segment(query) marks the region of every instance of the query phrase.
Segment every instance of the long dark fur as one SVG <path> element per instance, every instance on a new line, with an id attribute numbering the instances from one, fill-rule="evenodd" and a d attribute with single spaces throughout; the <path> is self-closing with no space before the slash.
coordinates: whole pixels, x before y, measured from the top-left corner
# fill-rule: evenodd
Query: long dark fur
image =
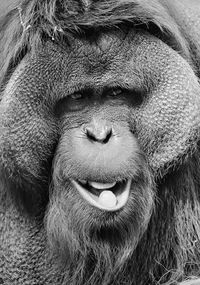
<path id="1" fill-rule="evenodd" d="M 149 221 L 153 207 L 154 193 L 154 187 L 149 169 L 142 155 L 138 155 L 137 160 L 129 164 L 129 168 L 122 167 L 128 172 L 133 173 L 133 169 L 138 168 L 137 172 L 133 175 L 135 183 L 131 186 L 134 188 L 134 193 L 130 198 L 126 208 L 119 213 L 104 213 L 89 206 L 80 197 L 78 193 L 72 188 L 68 180 L 64 179 L 63 175 L 68 172 L 71 167 L 70 159 L 63 160 L 64 154 L 58 155 L 54 165 L 55 170 L 53 180 L 54 184 L 50 198 L 51 202 L 46 217 L 46 225 L 48 237 L 53 255 L 52 257 L 58 268 L 58 273 L 62 267 L 64 284 L 66 283 L 79 285 L 84 284 L 92 285 L 111 284 L 120 285 L 132 279 L 128 267 L 128 263 L 139 240 L 146 229 Z"/>
<path id="2" fill-rule="evenodd" d="M 155 209 L 155 213 L 153 214 L 147 231 L 137 248 L 138 257 L 143 263 L 142 267 L 138 266 L 138 279 L 142 273 L 143 284 L 150 284 L 156 282 L 156 284 L 173 284 L 177 280 L 187 278 L 188 275 L 195 276 L 200 276 L 200 267 L 199 263 L 200 257 L 200 244 L 199 239 L 200 225 L 199 221 L 200 209 L 200 197 L 199 193 L 200 185 L 200 164 L 199 157 L 200 153 L 198 149 L 180 168 L 169 174 L 158 184 L 158 189 Z M 157 279 L 156 276 L 162 276 L 162 279 Z M 146 275 L 146 272 L 150 272 L 150 276 Z"/>
<path id="3" fill-rule="evenodd" d="M 157 183 L 157 191 L 156 204 L 146 231 L 141 240 L 135 233 L 136 221 L 145 220 L 144 229 L 147 225 L 148 219 L 144 218 L 148 213 L 144 211 L 144 199 L 146 195 L 146 211 L 148 202 L 154 195 L 146 185 L 141 181 L 137 194 L 138 206 L 136 210 L 142 214 L 133 221 L 120 216 L 115 222 L 113 229 L 107 217 L 107 222 L 99 228 L 100 224 L 96 225 L 96 211 L 91 217 L 91 212 L 85 207 L 75 194 L 69 194 L 70 186 L 61 187 L 57 185 L 54 190 L 53 197 L 47 216 L 47 226 L 48 236 L 53 252 L 53 259 L 57 261 L 58 268 L 53 268 L 57 273 L 62 267 L 62 279 L 71 284 L 132 284 L 130 280 L 137 280 L 137 284 L 176 284 L 177 280 L 181 281 L 191 276 L 200 276 L 199 262 L 200 258 L 200 244 L 199 240 L 200 224 L 199 220 L 200 212 L 200 197 L 199 193 L 200 181 L 200 174 L 199 149 L 185 161 L 181 167 L 170 173 Z M 67 207 L 66 199 L 71 201 Z M 132 212 L 131 208 L 126 210 L 129 217 L 128 211 Z M 136 214 L 131 213 L 132 218 Z M 145 169 L 146 175 L 149 170 Z M 110 221 L 114 222 L 112 217 Z"/>

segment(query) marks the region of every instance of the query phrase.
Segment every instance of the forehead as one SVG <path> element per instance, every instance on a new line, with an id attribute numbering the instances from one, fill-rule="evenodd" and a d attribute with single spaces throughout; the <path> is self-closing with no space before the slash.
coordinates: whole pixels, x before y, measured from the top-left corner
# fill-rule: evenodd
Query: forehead
<path id="1" fill-rule="evenodd" d="M 119 30 L 115 30 L 113 31 L 109 31 L 102 33 L 97 34 L 93 33 L 81 38 L 73 38 L 70 42 L 70 46 L 64 50 L 70 58 L 70 63 L 75 68 L 77 63 L 79 69 L 84 69 L 84 73 L 89 74 L 96 74 L 101 73 L 111 68 L 113 62 L 117 62 L 121 60 L 124 56 L 126 51 L 130 50 L 130 46 L 131 38 L 133 38 L 135 34 L 134 32 L 130 33 L 125 33 Z"/>
<path id="2" fill-rule="evenodd" d="M 89 34 L 85 37 L 79 38 L 75 38 L 70 42 L 71 54 L 74 54 L 75 57 L 83 57 L 89 62 L 99 65 L 99 63 L 103 64 L 105 62 L 109 62 L 113 60 L 117 56 L 121 55 L 122 56 L 125 49 L 129 49 L 130 41 L 135 35 L 135 31 L 129 32 L 125 32 L 118 30 L 112 31 L 107 31 L 95 34 L 96 33 Z"/>
<path id="3" fill-rule="evenodd" d="M 126 33 L 120 30 L 115 30 L 98 34 L 94 34 L 84 37 L 75 37 L 71 39 L 69 45 L 61 45 L 59 48 L 53 47 L 54 55 L 62 73 L 63 84 L 69 86 L 75 84 L 76 86 L 87 85 L 99 85 L 112 84 L 112 81 L 120 81 L 120 77 L 123 78 L 123 82 L 125 83 L 128 76 L 128 70 L 136 55 L 135 51 L 136 49 L 136 45 L 135 41 L 142 40 L 135 31 L 130 31 Z M 137 58 L 139 55 L 139 51 L 137 47 Z M 136 44 L 140 47 L 140 43 Z"/>
<path id="4" fill-rule="evenodd" d="M 91 35 L 84 37 L 72 37 L 69 44 L 53 42 L 48 42 L 41 47 L 41 49 L 27 57 L 19 67 L 15 74 L 16 77 L 20 76 L 18 80 L 23 88 L 33 88 L 33 86 L 40 86 L 40 89 L 51 90 L 60 97 L 66 96 L 68 94 L 84 89 L 99 89 L 118 86 L 124 88 L 129 88 L 143 90 L 144 86 L 148 86 L 145 82 L 152 76 L 162 73 L 164 64 L 160 64 L 164 57 L 162 53 L 158 49 L 162 50 L 163 43 L 149 34 L 141 31 L 137 32 L 133 30 L 126 33 L 119 30 L 115 31 L 108 31 L 95 36 Z"/>

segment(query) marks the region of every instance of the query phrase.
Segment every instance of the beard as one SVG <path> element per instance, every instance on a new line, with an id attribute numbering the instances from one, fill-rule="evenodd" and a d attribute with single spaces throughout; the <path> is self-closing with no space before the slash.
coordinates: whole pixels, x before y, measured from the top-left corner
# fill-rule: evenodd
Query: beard
<path id="1" fill-rule="evenodd" d="M 146 229 L 150 218 L 153 207 L 154 196 L 153 181 L 150 171 L 145 161 L 141 160 L 137 169 L 140 169 L 134 175 L 131 186 L 130 195 L 128 201 L 124 207 L 118 211 L 112 212 L 103 211 L 87 203 L 73 186 L 69 179 L 63 179 L 63 172 L 58 169 L 63 169 L 62 165 L 57 161 L 56 170 L 54 174 L 54 179 L 50 193 L 50 201 L 46 216 L 46 228 L 52 262 L 54 265 L 54 270 L 60 274 L 62 280 L 61 284 L 79 285 L 126 284 L 132 284 L 133 280 L 129 268 L 131 260 L 138 243 Z"/>

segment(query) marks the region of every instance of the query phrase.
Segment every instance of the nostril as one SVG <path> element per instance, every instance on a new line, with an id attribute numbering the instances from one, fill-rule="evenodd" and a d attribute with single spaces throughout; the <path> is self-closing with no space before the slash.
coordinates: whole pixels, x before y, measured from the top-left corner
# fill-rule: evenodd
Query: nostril
<path id="1" fill-rule="evenodd" d="M 106 135 L 105 139 L 102 141 L 105 145 L 110 139 L 112 135 L 112 130 L 110 130 Z"/>
<path id="2" fill-rule="evenodd" d="M 112 129 L 107 129 L 107 128 L 103 130 L 100 131 L 102 132 L 98 132 L 94 130 L 92 130 L 88 128 L 86 130 L 86 134 L 88 139 L 94 142 L 98 142 L 104 144 L 108 143 L 109 141 L 112 136 Z"/>
<path id="3" fill-rule="evenodd" d="M 87 138 L 90 140 L 96 141 L 95 134 L 94 136 L 93 132 L 91 132 L 88 128 L 86 131 Z"/>

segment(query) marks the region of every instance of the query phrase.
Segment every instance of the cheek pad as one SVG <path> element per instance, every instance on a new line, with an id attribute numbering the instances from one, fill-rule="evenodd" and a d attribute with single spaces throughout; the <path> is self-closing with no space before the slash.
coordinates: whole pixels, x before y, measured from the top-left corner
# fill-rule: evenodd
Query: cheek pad
<path id="1" fill-rule="evenodd" d="M 46 101 L 51 75 L 49 71 L 51 67 L 35 63 L 24 67 L 22 72 L 18 68 L 11 78 L 4 91 L 1 103 L 0 104 L 0 164 L 10 175 L 14 175 L 22 173 L 27 173 L 35 177 L 39 177 L 43 168 L 45 168 L 45 164 L 53 153 L 53 149 L 55 145 L 57 137 L 57 129 L 55 119 Z"/>
<path id="2" fill-rule="evenodd" d="M 168 61 L 168 62 L 163 71 L 159 71 L 160 80 L 159 83 L 149 95 L 149 98 L 136 115 L 137 126 L 138 130 L 138 137 L 140 144 L 146 152 L 151 167 L 155 170 L 160 170 L 174 163 L 188 153 L 189 148 L 192 149 L 196 144 L 199 136 L 200 124 L 200 87 L 197 78 L 188 63 L 180 56 L 173 51 L 172 54 Z"/>

